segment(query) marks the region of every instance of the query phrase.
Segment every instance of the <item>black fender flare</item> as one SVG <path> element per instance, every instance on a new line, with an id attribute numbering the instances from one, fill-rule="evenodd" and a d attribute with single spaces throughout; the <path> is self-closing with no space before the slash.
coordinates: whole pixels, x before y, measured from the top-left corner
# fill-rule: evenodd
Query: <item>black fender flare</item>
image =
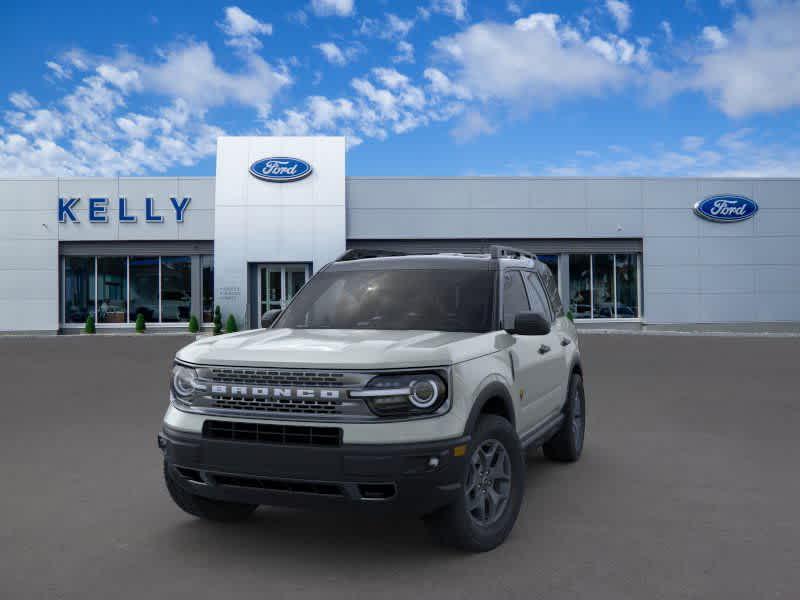
<path id="1" fill-rule="evenodd" d="M 473 431 L 479 417 L 488 401 L 494 398 L 500 398 L 503 402 L 506 413 L 509 415 L 512 426 L 515 426 L 515 411 L 511 393 L 504 383 L 495 380 L 487 384 L 481 391 L 474 402 L 467 421 L 464 432 L 466 436 Z"/>

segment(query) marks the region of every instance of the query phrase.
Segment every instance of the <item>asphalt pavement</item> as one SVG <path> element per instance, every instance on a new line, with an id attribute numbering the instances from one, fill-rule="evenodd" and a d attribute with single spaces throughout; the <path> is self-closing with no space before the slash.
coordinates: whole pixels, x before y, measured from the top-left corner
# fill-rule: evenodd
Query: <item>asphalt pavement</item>
<path id="1" fill-rule="evenodd" d="M 588 428 L 583 459 L 574 465 L 551 464 L 536 453 L 529 455 L 525 499 L 515 528 L 505 545 L 488 554 L 468 555 L 435 545 L 418 520 L 261 508 L 249 522 L 227 526 L 194 520 L 174 506 L 163 488 L 156 434 L 165 408 L 171 355 L 191 337 L 151 334 L 140 336 L 68 336 L 48 338 L 0 338 L 0 599 L 87 599 L 323 598 L 534 598 L 649 599 L 700 598 L 800 598 L 800 394 L 798 390 L 800 339 L 587 335 L 582 338 L 587 396 Z"/>

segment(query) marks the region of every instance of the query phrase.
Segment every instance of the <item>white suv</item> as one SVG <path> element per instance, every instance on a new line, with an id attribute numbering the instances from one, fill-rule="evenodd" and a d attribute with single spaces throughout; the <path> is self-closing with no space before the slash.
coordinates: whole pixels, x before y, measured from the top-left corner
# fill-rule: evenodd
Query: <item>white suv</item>
<path id="1" fill-rule="evenodd" d="M 576 461 L 581 454 L 584 436 L 585 402 L 577 334 L 573 323 L 566 318 L 551 271 L 531 254 L 494 245 L 488 254 L 401 255 L 352 250 L 319 271 L 283 310 L 264 314 L 262 329 L 203 339 L 178 351 L 172 373 L 170 402 L 159 438 L 167 487 L 177 506 L 196 516 L 220 520 L 244 519 L 259 505 L 322 506 L 354 506 L 366 510 L 405 510 L 421 516 L 440 540 L 468 550 L 485 552 L 505 540 L 517 517 L 525 487 L 525 448 L 542 446 L 546 456 L 557 461 Z"/>

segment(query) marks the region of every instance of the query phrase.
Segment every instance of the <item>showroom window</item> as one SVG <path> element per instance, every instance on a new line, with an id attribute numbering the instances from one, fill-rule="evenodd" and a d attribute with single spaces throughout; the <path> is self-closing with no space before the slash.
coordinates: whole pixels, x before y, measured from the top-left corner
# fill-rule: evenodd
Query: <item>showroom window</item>
<path id="1" fill-rule="evenodd" d="M 127 310 L 127 257 L 97 257 L 97 323 L 125 323 Z"/>
<path id="2" fill-rule="evenodd" d="M 138 315 L 142 315 L 147 323 L 187 323 L 192 314 L 201 315 L 204 323 L 213 321 L 213 255 L 197 256 L 63 256 L 62 321 L 65 325 L 83 325 L 89 315 L 93 315 L 97 323 L 107 325 L 135 323 Z M 201 297 L 193 300 L 192 289 L 201 291 Z"/>
<path id="3" fill-rule="evenodd" d="M 576 319 L 616 319 L 639 318 L 640 314 L 639 271 L 640 254 L 603 254 L 570 254 L 568 262 L 569 266 L 568 292 L 570 309 Z"/>
<path id="4" fill-rule="evenodd" d="M 90 314 L 94 315 L 95 309 L 95 258 L 82 256 L 66 256 L 64 262 L 64 322 L 69 323 L 84 323 Z"/>
<path id="5" fill-rule="evenodd" d="M 187 256 L 179 256 L 175 257 L 161 257 L 161 322 L 188 322 L 191 314 L 191 259 Z"/>

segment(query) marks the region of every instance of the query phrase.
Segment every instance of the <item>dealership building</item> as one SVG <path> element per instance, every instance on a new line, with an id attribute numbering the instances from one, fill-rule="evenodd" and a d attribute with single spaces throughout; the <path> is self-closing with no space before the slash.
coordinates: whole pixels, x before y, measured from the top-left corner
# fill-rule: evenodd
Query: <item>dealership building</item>
<path id="1" fill-rule="evenodd" d="M 385 249 L 412 252 L 481 252 L 494 242 L 533 251 L 555 271 L 562 297 L 578 323 L 587 327 L 669 328 L 726 327 L 762 330 L 798 329 L 800 319 L 800 179 L 460 177 L 347 177 L 345 140 L 341 137 L 222 137 L 218 142 L 215 177 L 0 178 L 0 332 L 80 332 L 88 316 L 94 316 L 99 331 L 131 328 L 141 313 L 151 329 L 185 329 L 192 315 L 209 324 L 216 304 L 244 327 L 257 327 L 261 312 L 284 306 L 313 273 L 349 248 Z"/>

